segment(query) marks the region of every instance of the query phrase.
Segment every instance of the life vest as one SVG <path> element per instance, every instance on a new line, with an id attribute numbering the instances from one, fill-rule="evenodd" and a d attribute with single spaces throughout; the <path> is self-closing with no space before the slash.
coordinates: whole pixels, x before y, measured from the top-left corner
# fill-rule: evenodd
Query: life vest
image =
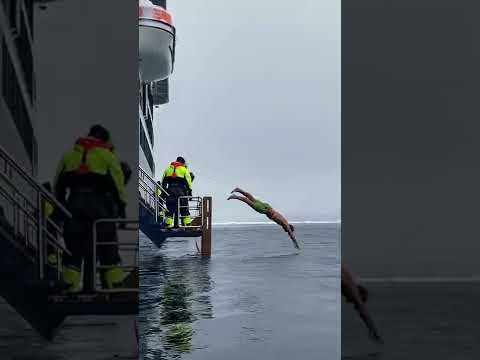
<path id="1" fill-rule="evenodd" d="M 191 184 L 187 178 L 189 172 L 185 164 L 175 161 L 173 161 L 165 171 L 164 175 L 164 179 L 162 180 L 163 184 L 166 188 L 170 188 L 172 186 L 179 186 L 184 187 L 191 188 Z M 177 169 L 185 170 L 183 171 L 179 170 L 177 174 Z"/>
<path id="2" fill-rule="evenodd" d="M 112 144 L 103 142 L 103 141 L 93 138 L 88 137 L 86 138 L 80 138 L 75 144 L 83 148 L 82 161 L 79 168 L 74 172 L 79 175 L 82 175 L 90 173 L 90 169 L 86 162 L 86 157 L 88 152 L 93 149 L 98 148 L 104 148 L 112 151 Z"/>
<path id="3" fill-rule="evenodd" d="M 167 178 L 177 178 L 176 169 L 179 167 L 185 167 L 185 164 L 178 162 L 174 161 L 176 162 L 173 162 L 169 165 L 173 167 L 173 173 Z"/>

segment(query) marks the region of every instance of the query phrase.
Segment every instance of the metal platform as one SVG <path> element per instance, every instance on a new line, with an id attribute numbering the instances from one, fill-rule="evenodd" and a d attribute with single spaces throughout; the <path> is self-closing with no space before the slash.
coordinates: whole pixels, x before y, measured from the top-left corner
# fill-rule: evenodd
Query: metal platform
<path id="1" fill-rule="evenodd" d="M 157 247 L 161 247 L 167 238 L 183 238 L 200 237 L 202 246 L 201 251 L 202 255 L 210 255 L 211 249 L 212 197 L 182 196 L 178 198 L 177 207 L 174 215 L 176 227 L 172 228 L 166 228 L 163 221 L 163 214 L 168 213 L 165 200 L 169 195 L 165 189 L 139 166 L 139 211 L 140 229 Z M 193 221 L 187 225 L 182 225 L 182 219 L 188 217 Z"/>
<path id="2" fill-rule="evenodd" d="M 212 226 L 212 197 L 207 197 L 182 196 L 177 199 L 177 208 L 173 215 L 175 224 L 175 228 L 166 228 L 163 219 L 163 215 L 169 211 L 166 206 L 165 200 L 169 195 L 167 191 L 139 166 L 139 223 L 140 229 L 157 247 L 161 247 L 167 238 L 182 238 L 201 237 L 201 243 L 200 253 L 205 256 L 211 256 Z M 192 220 L 188 225 L 182 225 L 183 220 L 188 217 Z"/>
<path id="3" fill-rule="evenodd" d="M 141 231 L 158 247 L 161 247 L 167 238 L 181 238 L 202 237 L 202 230 L 200 229 L 177 228 L 171 229 L 167 229 L 161 224 L 150 223 L 141 221 L 140 226 Z"/>
<path id="4" fill-rule="evenodd" d="M 201 237 L 202 235 L 202 230 L 200 229 L 177 228 L 173 229 L 168 229 L 162 228 L 158 230 L 159 233 L 168 238 L 177 237 Z"/>

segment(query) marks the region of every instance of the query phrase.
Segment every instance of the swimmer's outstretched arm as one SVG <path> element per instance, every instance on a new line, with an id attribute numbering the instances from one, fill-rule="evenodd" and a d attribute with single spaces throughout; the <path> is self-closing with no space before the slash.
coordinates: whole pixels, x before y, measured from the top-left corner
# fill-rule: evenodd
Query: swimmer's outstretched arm
<path id="1" fill-rule="evenodd" d="M 290 238 L 294 244 L 295 248 L 298 250 L 300 250 L 300 245 L 299 247 L 298 241 L 297 241 L 295 236 L 291 230 L 287 231 L 287 232 Z"/>
<path id="2" fill-rule="evenodd" d="M 374 322 L 372 318 L 369 313 L 365 303 L 362 298 L 361 294 L 359 292 L 359 287 L 354 280 L 353 276 L 347 268 L 342 264 L 341 271 L 341 281 L 342 295 L 344 295 L 347 301 L 353 303 L 356 310 L 368 329 L 370 337 L 377 342 L 383 343 L 383 341 L 379 334 Z"/>
<path id="3" fill-rule="evenodd" d="M 355 308 L 359 314 L 360 317 L 363 321 L 367 327 L 369 332 L 369 336 L 375 341 L 379 343 L 383 343 L 383 341 L 380 335 L 379 334 L 375 324 L 369 313 L 365 304 L 366 303 L 355 304 Z"/>
<path id="4" fill-rule="evenodd" d="M 286 218 L 281 214 L 277 211 L 272 209 L 270 213 L 266 215 L 273 221 L 282 227 L 287 233 L 294 244 L 295 248 L 297 248 L 297 250 L 300 250 L 300 247 L 293 232 L 293 226 L 291 226 Z"/>

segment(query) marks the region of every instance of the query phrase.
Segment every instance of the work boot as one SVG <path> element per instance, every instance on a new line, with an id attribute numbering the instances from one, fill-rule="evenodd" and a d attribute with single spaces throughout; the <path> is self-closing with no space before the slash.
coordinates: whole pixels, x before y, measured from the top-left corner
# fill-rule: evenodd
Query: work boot
<path id="1" fill-rule="evenodd" d="M 188 226 L 192 223 L 193 219 L 189 216 L 186 216 L 182 218 L 182 223 L 184 226 Z"/>
<path id="2" fill-rule="evenodd" d="M 109 289 L 117 288 L 122 287 L 124 280 L 128 277 L 128 273 L 117 267 L 106 270 L 103 274 L 103 279 L 102 283 L 104 288 Z"/>
<path id="3" fill-rule="evenodd" d="M 168 217 L 165 217 L 165 227 L 168 228 L 173 228 L 174 226 L 174 218 L 170 216 L 166 216 Z"/>
<path id="4" fill-rule="evenodd" d="M 66 290 L 67 293 L 77 293 L 81 291 L 82 290 L 81 281 L 81 272 L 78 268 L 66 267 L 62 273 L 62 278 L 63 282 L 69 287 Z"/>
<path id="5" fill-rule="evenodd" d="M 159 210 L 158 217 L 159 219 L 164 221 L 165 219 L 165 211 L 161 210 L 160 212 Z"/>
<path id="6" fill-rule="evenodd" d="M 57 257 L 55 253 L 50 253 L 47 258 L 47 262 L 49 266 L 56 267 L 58 263 Z"/>

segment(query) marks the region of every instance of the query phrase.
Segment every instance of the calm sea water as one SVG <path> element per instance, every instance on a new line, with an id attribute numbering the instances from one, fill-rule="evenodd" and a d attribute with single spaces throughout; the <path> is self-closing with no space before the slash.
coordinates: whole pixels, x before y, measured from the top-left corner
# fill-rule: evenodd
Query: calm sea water
<path id="1" fill-rule="evenodd" d="M 340 355 L 340 308 L 339 249 L 338 240 L 340 232 L 340 224 L 304 224 L 296 226 L 297 237 L 304 243 L 303 252 L 297 253 L 285 233 L 276 225 L 232 226 L 216 226 L 213 236 L 213 253 L 211 259 L 203 259 L 196 254 L 194 239 L 170 239 L 159 249 L 141 234 L 141 296 L 140 313 L 141 359 L 232 360 L 259 359 L 292 360 L 338 359 Z"/>
<path id="2" fill-rule="evenodd" d="M 0 326 L 0 359 L 11 360 L 112 360 L 136 359 L 136 343 L 134 331 L 134 316 L 97 316 L 69 317 L 63 324 L 53 342 L 49 342 L 41 337 L 6 303 L 0 301 L 0 316 L 2 320 L 2 326 Z"/>
<path id="3" fill-rule="evenodd" d="M 365 329 L 351 305 L 343 304 L 342 313 L 342 360 L 398 360 L 411 359 L 468 360 L 480 358 L 480 325 L 477 314 L 480 301 L 480 282 L 457 282 L 381 283 L 366 283 L 370 291 L 369 308 L 385 341 L 385 345 L 376 345 L 369 340 Z"/>
<path id="4" fill-rule="evenodd" d="M 427 251 L 412 251 L 409 246 L 397 246 L 396 256 L 392 257 L 391 253 L 381 254 L 381 249 L 362 246 L 362 241 L 348 245 L 347 263 L 369 290 L 368 308 L 377 325 L 386 344 L 379 345 L 369 340 L 365 326 L 349 303 L 342 302 L 342 360 L 397 360 L 412 359 L 463 360 L 480 359 L 480 323 L 478 315 L 478 304 L 480 304 L 480 279 L 478 275 L 478 267 L 469 274 L 468 269 L 471 259 L 476 255 L 473 251 L 467 258 L 446 256 L 433 247 Z"/>

